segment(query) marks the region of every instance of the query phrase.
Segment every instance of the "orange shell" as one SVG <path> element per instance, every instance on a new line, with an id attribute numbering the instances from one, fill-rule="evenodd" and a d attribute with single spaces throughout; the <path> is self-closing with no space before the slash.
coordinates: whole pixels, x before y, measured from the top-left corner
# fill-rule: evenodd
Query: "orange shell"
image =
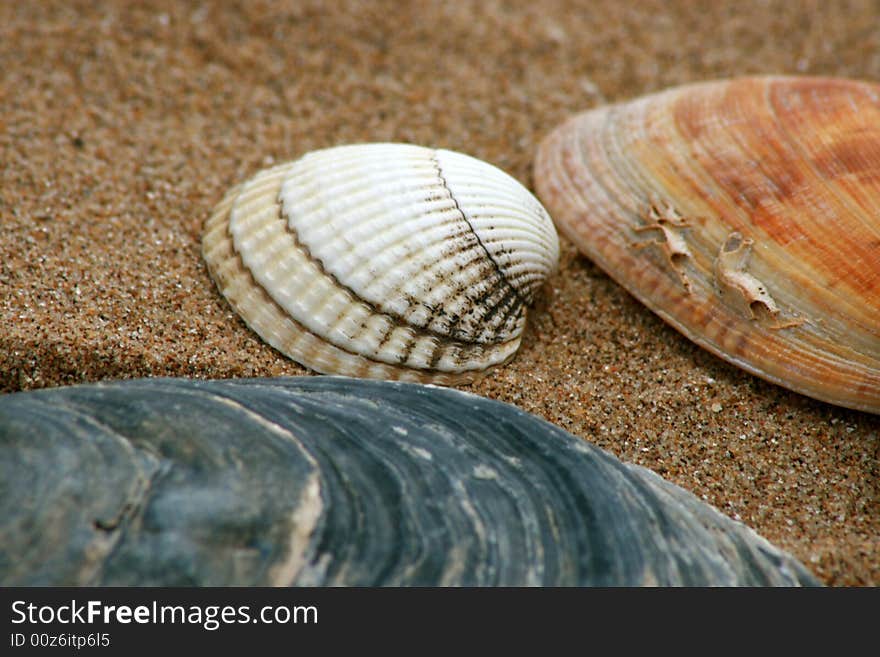
<path id="1" fill-rule="evenodd" d="M 629 292 L 698 345 L 760 377 L 812 397 L 851 408 L 880 413 L 880 85 L 830 78 L 754 77 L 689 85 L 575 116 L 554 131 L 540 144 L 535 167 L 536 191 L 562 232 Z"/>

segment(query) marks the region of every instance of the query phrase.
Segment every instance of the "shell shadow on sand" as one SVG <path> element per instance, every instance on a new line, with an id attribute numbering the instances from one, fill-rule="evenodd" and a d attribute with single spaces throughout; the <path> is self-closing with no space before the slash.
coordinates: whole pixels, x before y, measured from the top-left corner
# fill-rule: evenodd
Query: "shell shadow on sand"
<path id="1" fill-rule="evenodd" d="M 0 398 L 0 577 L 2 585 L 818 585 L 817 581 L 802 565 L 745 527 L 644 468 L 628 464 L 546 422 L 509 405 L 453 390 L 415 384 L 327 377 L 221 381 L 150 379 L 95 384 L 11 394 Z"/>

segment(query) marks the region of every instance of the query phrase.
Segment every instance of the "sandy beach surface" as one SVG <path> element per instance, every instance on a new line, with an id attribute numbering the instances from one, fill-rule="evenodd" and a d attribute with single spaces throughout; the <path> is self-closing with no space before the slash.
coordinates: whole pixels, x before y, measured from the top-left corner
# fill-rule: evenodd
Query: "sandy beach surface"
<path id="1" fill-rule="evenodd" d="M 0 391 L 6 392 L 91 381 L 148 376 L 217 378 L 308 374 L 265 344 L 235 315 L 209 278 L 199 250 L 202 223 L 228 188 L 266 166 L 295 158 L 309 150 L 351 142 L 402 141 L 457 150 L 488 160 L 533 189 L 532 162 L 539 139 L 574 112 L 693 81 L 762 73 L 813 74 L 880 80 L 880 18 L 875 2 L 543 2 L 484 0 L 469 2 L 1 2 L 0 19 Z M 880 417 L 823 404 L 757 379 L 698 348 L 658 319 L 563 239 L 561 266 L 533 310 L 523 346 L 514 361 L 466 390 L 514 404 L 676 483 L 795 555 L 825 583 L 837 586 L 880 585 Z"/>

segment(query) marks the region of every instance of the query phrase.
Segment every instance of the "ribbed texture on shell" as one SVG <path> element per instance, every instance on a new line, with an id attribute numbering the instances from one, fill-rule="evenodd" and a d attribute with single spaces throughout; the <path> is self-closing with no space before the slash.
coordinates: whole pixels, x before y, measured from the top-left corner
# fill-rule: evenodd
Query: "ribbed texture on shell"
<path id="1" fill-rule="evenodd" d="M 511 177 L 488 164 L 464 155 L 401 144 L 370 144 L 338 147 L 310 153 L 298 160 L 263 171 L 227 194 L 207 223 L 202 247 L 208 267 L 221 290 L 245 320 L 266 341 L 304 365 L 321 372 L 380 378 L 398 378 L 449 383 L 470 380 L 477 372 L 510 360 L 519 345 L 528 303 L 558 260 L 558 241 L 551 221 L 536 199 Z"/>
<path id="2" fill-rule="evenodd" d="M 535 186 L 562 231 L 631 293 L 695 342 L 754 374 L 813 397 L 852 408 L 880 412 L 880 86 L 836 79 L 764 77 L 692 85 L 576 116 L 547 137 L 538 151 Z M 659 227 L 648 211 L 651 204 L 682 219 L 684 225 Z M 687 252 L 675 247 L 679 238 Z"/>

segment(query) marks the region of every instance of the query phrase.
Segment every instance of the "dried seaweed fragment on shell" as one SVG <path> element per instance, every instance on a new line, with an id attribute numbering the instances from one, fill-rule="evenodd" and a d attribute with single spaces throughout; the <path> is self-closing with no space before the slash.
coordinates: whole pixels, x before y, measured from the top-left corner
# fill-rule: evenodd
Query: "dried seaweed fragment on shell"
<path id="1" fill-rule="evenodd" d="M 297 160 L 262 171 L 227 194 L 207 221 L 203 238 L 203 254 L 211 275 L 226 298 L 248 325 L 269 344 L 301 364 L 322 373 L 446 383 L 466 382 L 511 359 L 520 345 L 528 307 L 548 275 L 558 266 L 558 241 L 552 221 L 536 198 L 512 177 L 487 163 L 456 152 L 404 144 L 356 144 L 310 152 Z"/>
<path id="2" fill-rule="evenodd" d="M 553 131 L 539 146 L 535 169 L 535 188 L 562 233 L 639 300 L 697 344 L 764 379 L 818 399 L 856 409 L 880 413 L 880 85 L 834 78 L 752 77 L 688 85 L 577 115 Z M 658 223 L 658 211 L 677 220 Z"/>
<path id="3" fill-rule="evenodd" d="M 818 582 L 798 561 L 689 493 L 641 467 L 630 465 L 562 430 L 511 405 L 436 386 L 335 377 L 226 380 L 142 379 L 16 393 L 0 397 L 0 478 L 7 493 L 0 498 L 0 585 L 329 585 L 333 586 L 718 585 L 812 585 Z"/>

